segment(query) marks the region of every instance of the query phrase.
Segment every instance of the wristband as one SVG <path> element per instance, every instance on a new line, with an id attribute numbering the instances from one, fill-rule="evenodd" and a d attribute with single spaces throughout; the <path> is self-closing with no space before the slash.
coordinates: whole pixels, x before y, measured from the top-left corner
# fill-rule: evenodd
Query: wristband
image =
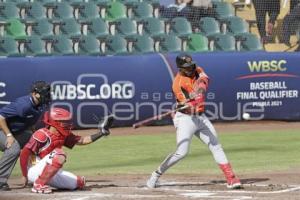
<path id="1" fill-rule="evenodd" d="M 102 135 L 100 132 L 95 134 L 94 134 L 90 136 L 92 141 L 93 142 L 99 139 Z"/>
<path id="2" fill-rule="evenodd" d="M 8 133 L 7 135 L 6 133 L 6 137 L 12 137 L 13 136 L 12 133 Z"/>

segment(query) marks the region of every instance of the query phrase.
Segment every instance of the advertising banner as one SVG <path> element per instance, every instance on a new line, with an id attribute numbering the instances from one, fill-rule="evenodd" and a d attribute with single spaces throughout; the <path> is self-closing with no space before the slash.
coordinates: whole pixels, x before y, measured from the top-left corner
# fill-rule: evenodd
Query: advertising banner
<path id="1" fill-rule="evenodd" d="M 52 84 L 53 105 L 65 107 L 74 112 L 74 123 L 76 127 L 87 128 L 96 127 L 99 119 L 104 115 L 114 113 L 117 119 L 116 126 L 130 126 L 135 122 L 165 112 L 174 107 L 175 100 L 172 93 L 172 81 L 177 72 L 175 61 L 177 54 L 147 54 L 149 55 L 127 56 L 90 57 L 80 56 L 25 58 L 0 58 L 0 107 L 29 92 L 30 85 L 37 80 L 45 80 Z M 254 53 L 214 53 L 194 54 L 193 59 L 203 68 L 210 78 L 210 85 L 207 93 L 206 114 L 211 120 L 241 120 L 244 113 L 249 113 L 252 119 L 299 120 L 300 114 L 299 85 L 300 69 L 298 65 L 300 57 L 299 53 L 271 53 L 258 52 Z M 157 123 L 163 124 L 171 122 L 170 118 Z"/>

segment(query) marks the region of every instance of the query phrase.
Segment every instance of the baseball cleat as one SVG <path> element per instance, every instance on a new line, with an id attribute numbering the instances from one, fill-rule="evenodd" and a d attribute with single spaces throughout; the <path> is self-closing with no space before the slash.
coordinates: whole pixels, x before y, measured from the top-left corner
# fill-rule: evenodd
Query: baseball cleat
<path id="1" fill-rule="evenodd" d="M 230 189 L 238 189 L 242 188 L 242 185 L 239 179 L 235 177 L 229 180 L 227 180 L 227 188 Z"/>
<path id="2" fill-rule="evenodd" d="M 148 188 L 156 188 L 158 184 L 158 181 L 161 175 L 162 174 L 160 174 L 155 171 L 151 174 L 151 176 L 148 180 L 146 184 Z"/>
<path id="3" fill-rule="evenodd" d="M 79 177 L 81 176 L 77 176 L 77 189 L 82 190 L 85 188 L 86 184 L 86 180 L 84 176 Z"/>
<path id="4" fill-rule="evenodd" d="M 103 135 L 108 135 L 110 134 L 109 127 L 110 129 L 112 125 L 114 120 L 114 116 L 112 115 L 108 115 L 110 116 L 106 116 L 100 125 L 99 128 L 101 131 Z"/>
<path id="5" fill-rule="evenodd" d="M 34 184 L 31 190 L 33 193 L 48 194 L 52 193 L 52 189 L 50 188 L 48 187 L 50 186 L 38 184 L 34 183 Z"/>

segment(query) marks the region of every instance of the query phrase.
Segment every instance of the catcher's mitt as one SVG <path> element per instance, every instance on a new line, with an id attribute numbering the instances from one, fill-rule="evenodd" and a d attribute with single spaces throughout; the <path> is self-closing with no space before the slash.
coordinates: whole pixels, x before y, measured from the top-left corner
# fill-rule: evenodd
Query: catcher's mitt
<path id="1" fill-rule="evenodd" d="M 114 120 L 114 115 L 109 115 L 105 117 L 104 118 L 99 124 L 99 127 L 98 127 L 100 131 L 100 133 L 104 136 L 106 136 L 110 134 L 109 127 L 110 129 L 112 125 Z"/>

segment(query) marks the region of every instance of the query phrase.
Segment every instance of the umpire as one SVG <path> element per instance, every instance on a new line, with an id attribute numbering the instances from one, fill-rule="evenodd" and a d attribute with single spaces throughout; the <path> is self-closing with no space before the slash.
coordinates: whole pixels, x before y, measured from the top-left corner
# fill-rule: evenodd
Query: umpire
<path id="1" fill-rule="evenodd" d="M 19 156 L 20 151 L 30 138 L 32 133 L 32 128 L 36 123 L 40 117 L 43 111 L 50 102 L 51 100 L 51 96 L 50 85 L 43 81 L 37 81 L 32 85 L 30 94 L 18 98 L 10 104 L 5 106 L 0 109 L 0 150 L 4 152 L 0 160 L 0 191 L 5 191 L 10 190 L 9 185 L 6 183 L 14 167 Z"/>

